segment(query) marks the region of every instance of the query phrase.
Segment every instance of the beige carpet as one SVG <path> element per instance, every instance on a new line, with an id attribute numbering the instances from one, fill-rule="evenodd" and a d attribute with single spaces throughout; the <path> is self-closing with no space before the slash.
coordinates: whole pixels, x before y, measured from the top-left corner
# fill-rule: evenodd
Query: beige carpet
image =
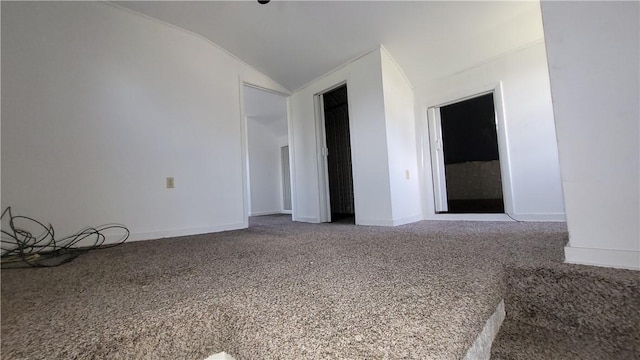
<path id="1" fill-rule="evenodd" d="M 515 359 L 538 360 L 556 359 L 569 360 L 640 360 L 640 275 L 638 271 L 569 264 L 540 264 L 506 267 L 506 318 L 492 347 L 491 360 L 510 360 Z"/>
<path id="2" fill-rule="evenodd" d="M 201 359 L 223 350 L 237 359 L 413 358 L 418 359 L 462 359 L 505 293 L 504 265 L 561 263 L 567 236 L 564 223 L 464 222 L 423 222 L 392 228 L 345 225 L 292 223 L 286 215 L 251 218 L 251 229 L 196 236 L 131 243 L 115 248 L 88 253 L 58 268 L 2 270 L 2 359 L 66 359 L 70 358 L 149 359 Z"/>

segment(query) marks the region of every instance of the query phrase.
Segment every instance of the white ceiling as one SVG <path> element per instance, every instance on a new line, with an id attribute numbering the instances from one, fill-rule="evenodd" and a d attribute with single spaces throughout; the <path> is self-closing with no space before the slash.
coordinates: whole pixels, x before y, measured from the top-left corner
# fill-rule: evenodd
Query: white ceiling
<path id="1" fill-rule="evenodd" d="M 414 85 L 462 70 L 519 47 L 541 39 L 543 35 L 538 1 L 474 1 L 470 2 L 400 1 L 292 1 L 272 0 L 268 5 L 261 5 L 254 1 L 145 1 L 115 2 L 119 5 L 202 35 L 220 46 L 291 91 L 295 90 L 352 59 L 383 44 Z"/>

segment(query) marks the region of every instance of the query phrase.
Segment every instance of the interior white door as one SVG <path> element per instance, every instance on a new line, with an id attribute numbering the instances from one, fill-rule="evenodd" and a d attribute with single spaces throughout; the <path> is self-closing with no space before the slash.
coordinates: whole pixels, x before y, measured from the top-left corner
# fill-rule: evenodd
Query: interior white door
<path id="1" fill-rule="evenodd" d="M 327 160 L 328 154 L 328 150 L 326 144 L 326 136 L 324 106 L 324 101 L 323 94 L 314 95 L 316 118 L 317 150 L 318 158 L 318 173 L 319 195 L 319 212 L 320 222 L 331 222 L 331 211 L 329 187 L 328 172 L 328 164 Z"/>
<path id="2" fill-rule="evenodd" d="M 431 160 L 434 186 L 435 208 L 435 212 L 448 212 L 447 198 L 446 177 L 445 169 L 444 154 L 442 136 L 442 131 L 440 109 L 439 107 L 433 107 L 428 109 L 428 115 L 431 155 Z"/>

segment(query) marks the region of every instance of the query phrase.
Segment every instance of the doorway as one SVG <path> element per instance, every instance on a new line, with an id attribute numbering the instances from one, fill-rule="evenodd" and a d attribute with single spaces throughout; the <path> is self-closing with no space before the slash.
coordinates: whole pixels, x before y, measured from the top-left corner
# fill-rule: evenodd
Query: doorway
<path id="1" fill-rule="evenodd" d="M 243 83 L 242 92 L 244 116 L 246 133 L 246 191 L 246 213 L 248 217 L 292 213 L 292 204 L 290 164 L 288 137 L 287 101 L 284 95 L 249 85 Z"/>
<path id="2" fill-rule="evenodd" d="M 503 178 L 503 174 L 507 173 L 502 165 L 505 159 L 501 159 L 500 138 L 496 109 L 495 92 L 491 91 L 435 107 L 429 109 L 430 130 L 432 137 L 432 159 L 436 204 L 436 212 L 441 214 L 506 213 Z"/>
<path id="3" fill-rule="evenodd" d="M 355 223 L 355 213 L 352 166 L 347 89 L 346 83 L 321 95 L 321 101 L 324 118 L 324 135 L 325 146 L 323 152 L 325 156 L 328 181 L 329 205 L 330 215 L 329 222 Z"/>

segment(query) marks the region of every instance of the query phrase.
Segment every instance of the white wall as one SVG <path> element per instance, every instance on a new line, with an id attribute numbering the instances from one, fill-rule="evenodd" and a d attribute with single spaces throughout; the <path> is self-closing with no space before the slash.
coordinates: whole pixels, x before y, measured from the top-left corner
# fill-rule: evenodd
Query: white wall
<path id="1" fill-rule="evenodd" d="M 282 212 L 282 191 L 280 143 L 280 138 L 275 135 L 268 126 L 263 125 L 259 120 L 248 118 L 248 146 L 250 194 L 251 198 L 249 215 L 253 216 L 278 213 Z"/>
<path id="2" fill-rule="evenodd" d="M 85 226 L 119 222 L 129 227 L 135 239 L 214 231 L 247 226 L 244 218 L 242 137 L 240 107 L 240 83 L 244 81 L 283 92 L 287 91 L 203 38 L 105 3 L 63 2 L 2 2 L 2 207 L 13 206 L 14 213 L 31 216 L 53 225 L 59 235 L 73 233 Z M 165 189 L 166 176 L 175 176 L 175 189 Z"/>
<path id="3" fill-rule="evenodd" d="M 474 65 L 453 74 L 444 74 L 439 78 L 427 81 L 418 80 L 414 85 L 418 91 L 421 102 L 425 107 L 417 108 L 418 130 L 423 149 L 423 206 L 425 218 L 437 218 L 434 207 L 433 188 L 426 123 L 426 107 L 438 105 L 465 97 L 495 87 L 498 83 L 502 82 L 506 128 L 513 195 L 513 217 L 524 220 L 564 220 L 564 207 L 548 72 L 544 42 L 541 38 L 539 41 L 494 57 L 485 62 Z M 464 52 L 460 52 L 457 56 L 464 56 Z"/>
<path id="4" fill-rule="evenodd" d="M 640 228 L 639 160 L 640 155 L 639 136 L 640 29 L 639 22 L 640 11 L 638 2 L 551 2 L 543 1 L 542 9 L 553 97 L 570 241 L 565 249 L 566 261 L 570 262 L 640 269 Z"/>
<path id="5" fill-rule="evenodd" d="M 314 96 L 342 82 L 347 82 L 349 108 L 354 188 L 354 199 L 357 224 L 380 225 L 394 225 L 391 204 L 384 102 L 383 97 L 380 48 L 364 56 L 318 79 L 291 95 L 289 100 L 290 112 L 290 130 L 292 137 L 290 144 L 293 148 L 294 210 L 294 220 L 299 221 L 316 222 L 320 221 L 319 174 L 318 165 L 320 158 L 319 152 L 320 130 L 316 126 L 314 103 Z"/>
<path id="6" fill-rule="evenodd" d="M 415 130 L 414 93 L 411 85 L 397 64 L 383 47 L 381 53 L 381 66 L 383 85 L 388 154 L 389 161 L 388 165 L 389 169 L 393 224 L 397 225 L 422 220 L 422 212 L 419 194 L 420 195 Z"/>
<path id="7" fill-rule="evenodd" d="M 320 221 L 320 198 L 318 178 L 324 174 L 318 170 L 318 144 L 323 140 L 319 136 L 321 129 L 316 123 L 313 96 L 341 82 L 347 81 L 352 151 L 356 224 L 386 226 L 404 224 L 422 219 L 415 130 L 414 91 L 402 71 L 384 48 L 380 48 L 315 81 L 291 96 L 290 102 L 293 125 L 295 164 L 295 174 L 297 201 L 293 220 Z M 305 200 L 300 196 L 312 195 Z"/>

